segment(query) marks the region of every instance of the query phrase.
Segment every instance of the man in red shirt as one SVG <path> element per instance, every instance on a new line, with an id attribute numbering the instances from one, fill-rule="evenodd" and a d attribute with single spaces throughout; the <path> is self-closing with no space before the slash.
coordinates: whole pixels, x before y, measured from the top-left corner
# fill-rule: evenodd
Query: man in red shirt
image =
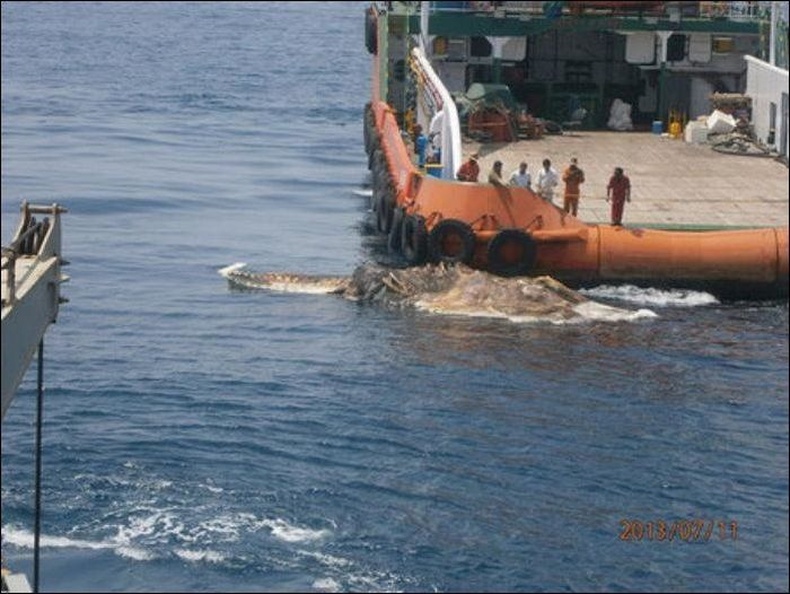
<path id="1" fill-rule="evenodd" d="M 629 178 L 624 173 L 622 167 L 615 167 L 613 176 L 610 179 L 607 188 L 607 202 L 611 201 L 611 224 L 617 226 L 621 226 L 624 207 L 625 202 L 631 202 L 630 193 L 631 188 Z"/>
<path id="2" fill-rule="evenodd" d="M 457 180 L 464 181 L 477 182 L 480 170 L 478 163 L 478 154 L 474 153 L 470 157 L 459 169 L 457 173 Z"/>

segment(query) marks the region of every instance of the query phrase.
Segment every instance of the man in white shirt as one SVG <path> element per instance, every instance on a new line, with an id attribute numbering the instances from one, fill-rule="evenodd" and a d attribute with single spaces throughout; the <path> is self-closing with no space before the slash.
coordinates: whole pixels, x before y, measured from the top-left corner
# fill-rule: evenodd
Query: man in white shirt
<path id="1" fill-rule="evenodd" d="M 521 162 L 518 169 L 512 173 L 509 179 L 509 185 L 511 186 L 531 189 L 531 176 L 527 171 L 528 166 L 526 162 Z"/>
<path id="2" fill-rule="evenodd" d="M 548 159 L 544 159 L 543 163 L 543 167 L 539 172 L 536 179 L 537 193 L 548 202 L 552 202 L 553 199 L 554 189 L 559 183 L 559 176 L 556 170 L 551 167 L 551 161 Z"/>

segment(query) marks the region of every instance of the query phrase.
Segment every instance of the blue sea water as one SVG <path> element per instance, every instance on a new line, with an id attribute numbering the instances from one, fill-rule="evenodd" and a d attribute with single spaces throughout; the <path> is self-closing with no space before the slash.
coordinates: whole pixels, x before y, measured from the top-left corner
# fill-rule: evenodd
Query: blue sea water
<path id="1" fill-rule="evenodd" d="M 448 317 L 355 304 L 336 297 L 232 291 L 216 271 L 239 260 L 256 269 L 347 275 L 359 262 L 385 258 L 385 245 L 371 233 L 366 199 L 355 194 L 369 182 L 362 140 L 362 111 L 369 94 L 369 59 L 364 47 L 363 2 L 59 3 L 2 3 L 2 236 L 5 245 L 14 231 L 21 201 L 63 204 L 68 302 L 46 336 L 41 590 L 63 592 L 218 591 L 788 591 L 788 303 L 718 304 L 695 294 L 597 290 L 591 296 L 627 308 L 649 307 L 657 318 L 562 325 Z M 2 544 L 5 564 L 32 577 L 35 369 L 31 369 L 2 425 Z"/>

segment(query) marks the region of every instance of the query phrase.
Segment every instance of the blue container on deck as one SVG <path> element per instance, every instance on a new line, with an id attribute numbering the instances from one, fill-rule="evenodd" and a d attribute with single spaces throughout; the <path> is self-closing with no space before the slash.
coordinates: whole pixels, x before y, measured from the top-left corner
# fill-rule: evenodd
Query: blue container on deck
<path id="1" fill-rule="evenodd" d="M 653 121 L 652 126 L 652 130 L 653 134 L 660 135 L 662 134 L 663 130 L 663 122 L 661 121 Z"/>

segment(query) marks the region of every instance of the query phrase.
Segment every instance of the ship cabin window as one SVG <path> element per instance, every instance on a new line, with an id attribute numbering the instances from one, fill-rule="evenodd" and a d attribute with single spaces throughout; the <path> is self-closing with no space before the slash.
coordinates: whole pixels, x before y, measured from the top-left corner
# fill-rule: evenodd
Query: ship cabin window
<path id="1" fill-rule="evenodd" d="M 491 57 L 493 50 L 491 43 L 484 37 L 472 37 L 470 44 L 470 55 L 473 57 Z"/>
<path id="2" fill-rule="evenodd" d="M 570 82 L 574 83 L 583 82 L 591 82 L 593 78 L 592 62 L 588 61 L 577 61 L 569 60 L 565 62 L 564 73 L 565 82 Z"/>
<path id="3" fill-rule="evenodd" d="M 729 37 L 713 37 L 712 44 L 712 49 L 713 53 L 718 54 L 727 54 L 733 52 L 735 48 L 733 38 Z"/>
<path id="4" fill-rule="evenodd" d="M 437 36 L 432 43 L 433 54 L 437 56 L 445 56 L 448 52 L 448 41 L 446 37 L 441 36 Z"/>
<path id="5" fill-rule="evenodd" d="M 682 61 L 686 55 L 686 35 L 676 33 L 670 36 L 667 41 L 667 55 L 666 57 L 667 61 L 672 62 Z"/>

